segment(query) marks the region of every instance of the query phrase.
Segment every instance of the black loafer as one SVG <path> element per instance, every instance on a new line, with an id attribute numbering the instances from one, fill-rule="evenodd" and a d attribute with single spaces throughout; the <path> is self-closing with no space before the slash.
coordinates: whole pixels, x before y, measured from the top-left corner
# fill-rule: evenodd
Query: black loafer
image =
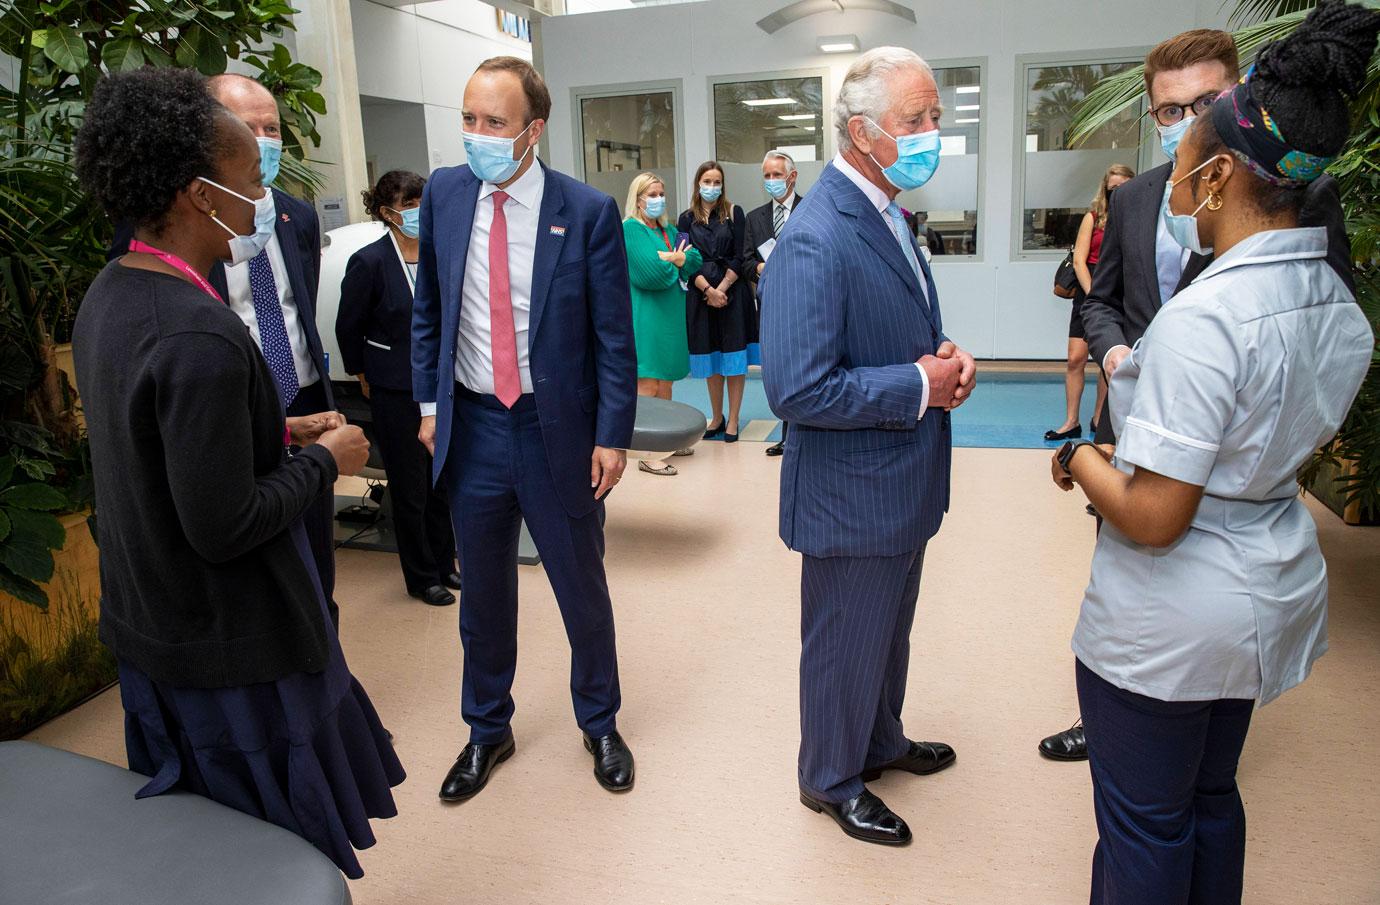
<path id="1" fill-rule="evenodd" d="M 1044 436 L 1044 440 L 1048 442 L 1060 441 L 1082 436 L 1082 430 L 1081 423 L 1076 423 L 1073 427 L 1066 431 L 1061 432 L 1053 430 L 1047 431 Z"/>
<path id="2" fill-rule="evenodd" d="M 420 591 L 409 591 L 409 595 L 426 603 L 433 606 L 447 606 L 456 603 L 456 597 L 441 584 L 431 585 Z"/>
<path id="3" fill-rule="evenodd" d="M 704 433 L 702 439 L 707 440 L 720 438 L 724 435 L 726 427 L 726 419 L 719 421 L 718 427 L 708 428 Z"/>
<path id="4" fill-rule="evenodd" d="M 496 766 L 510 758 L 515 752 L 514 737 L 510 734 L 504 742 L 494 745 L 467 744 L 444 779 L 439 795 L 443 801 L 458 802 L 471 798 L 484 788 Z"/>
<path id="5" fill-rule="evenodd" d="M 886 806 L 877 796 L 866 790 L 856 797 L 845 802 L 838 803 L 819 800 L 802 790 L 800 794 L 800 802 L 812 811 L 828 814 L 840 827 L 846 835 L 859 840 L 876 844 L 900 846 L 909 844 L 913 837 L 905 821 Z"/>
<path id="6" fill-rule="evenodd" d="M 442 584 L 446 587 L 452 590 L 461 590 L 462 588 L 460 572 L 451 572 L 442 579 Z"/>
<path id="7" fill-rule="evenodd" d="M 767 448 L 766 455 L 770 457 L 778 457 L 783 455 L 784 451 L 784 441 L 781 441 Z"/>
<path id="8" fill-rule="evenodd" d="M 1043 739 L 1039 745 L 1040 754 L 1049 759 L 1060 761 L 1082 761 L 1088 758 L 1086 739 L 1081 719 L 1066 730 Z"/>
<path id="9" fill-rule="evenodd" d="M 595 739 L 586 733 L 582 733 L 585 748 L 594 756 L 594 774 L 601 787 L 612 792 L 627 792 L 633 787 L 635 775 L 635 767 L 633 755 L 619 733 L 615 731 L 608 735 Z"/>
<path id="10" fill-rule="evenodd" d="M 950 746 L 944 743 L 911 741 L 907 752 L 900 757 L 890 762 L 862 772 L 861 777 L 864 781 L 873 781 L 879 778 L 885 770 L 902 770 L 918 775 L 928 775 L 950 767 L 956 760 L 956 754 Z"/>

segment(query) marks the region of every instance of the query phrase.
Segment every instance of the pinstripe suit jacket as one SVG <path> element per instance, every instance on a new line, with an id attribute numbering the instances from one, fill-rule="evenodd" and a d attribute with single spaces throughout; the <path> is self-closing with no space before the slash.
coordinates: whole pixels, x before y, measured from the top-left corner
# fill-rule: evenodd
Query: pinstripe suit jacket
<path id="1" fill-rule="evenodd" d="M 916 551 L 936 533 L 948 506 L 951 438 L 948 413 L 934 408 L 918 419 L 924 383 L 914 361 L 935 351 L 945 339 L 938 299 L 929 269 L 916 248 L 927 286 L 921 287 L 897 240 L 871 201 L 831 163 L 785 226 L 761 280 L 761 344 L 765 390 L 774 413 L 791 424 L 783 462 L 779 535 L 790 549 L 812 556 L 892 556 Z"/>

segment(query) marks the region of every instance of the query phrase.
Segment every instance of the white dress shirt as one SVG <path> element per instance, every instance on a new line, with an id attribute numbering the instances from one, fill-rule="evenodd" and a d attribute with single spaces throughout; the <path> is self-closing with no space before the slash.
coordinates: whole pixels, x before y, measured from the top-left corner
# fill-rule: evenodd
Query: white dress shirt
<path id="1" fill-rule="evenodd" d="M 785 223 L 789 221 L 797 195 L 793 192 L 789 192 L 782 201 L 773 199 L 772 217 L 774 222 L 777 208 L 783 209 L 783 219 L 782 217 L 783 229 Z"/>
<path id="2" fill-rule="evenodd" d="M 303 387 L 316 383 L 320 378 L 312 358 L 294 299 L 276 232 L 270 239 L 266 250 L 279 300 L 298 378 L 299 386 Z M 255 343 L 262 347 L 249 279 L 249 262 L 233 266 L 227 265 L 225 271 L 229 306 L 247 326 Z"/>
<path id="3" fill-rule="evenodd" d="M 833 159 L 834 166 L 860 189 L 876 208 L 885 223 L 888 217 L 886 210 L 892 201 L 883 190 L 874 184 L 848 163 L 846 159 L 840 154 Z M 917 421 L 923 417 L 929 406 L 930 389 L 928 375 L 922 366 L 917 362 L 915 366 L 920 373 L 923 385 Z M 923 272 L 920 276 L 922 296 L 927 293 L 928 287 L 924 285 Z M 889 224 L 887 232 L 891 232 Z"/>

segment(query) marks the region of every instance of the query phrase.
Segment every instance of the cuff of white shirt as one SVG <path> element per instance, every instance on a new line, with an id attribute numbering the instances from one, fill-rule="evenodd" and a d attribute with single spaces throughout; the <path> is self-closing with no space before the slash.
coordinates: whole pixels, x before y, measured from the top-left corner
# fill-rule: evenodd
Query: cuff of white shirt
<path id="1" fill-rule="evenodd" d="M 437 403 L 433 402 L 420 402 L 419 405 L 420 413 L 421 417 L 432 417 L 436 415 L 437 409 Z"/>
<path id="2" fill-rule="evenodd" d="M 920 374 L 922 382 L 922 390 L 919 410 L 917 416 L 917 421 L 923 418 L 929 406 L 930 387 L 927 373 L 921 365 L 917 362 L 915 365 Z"/>
<path id="3" fill-rule="evenodd" d="M 1113 353 L 1119 349 L 1124 349 L 1129 354 L 1131 350 L 1130 347 L 1123 344 L 1119 344 L 1108 350 L 1101 363 L 1103 372 L 1107 373 L 1107 360 Z"/>

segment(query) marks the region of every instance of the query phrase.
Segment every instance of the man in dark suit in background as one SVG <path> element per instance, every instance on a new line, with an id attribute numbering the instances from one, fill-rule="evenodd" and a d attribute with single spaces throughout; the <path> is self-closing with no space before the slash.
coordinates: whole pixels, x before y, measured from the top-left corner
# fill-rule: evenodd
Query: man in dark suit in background
<path id="1" fill-rule="evenodd" d="M 1171 238 L 1161 216 L 1165 189 L 1180 138 L 1195 117 L 1203 114 L 1220 93 L 1231 88 L 1239 78 L 1238 56 L 1232 35 L 1221 30 L 1201 29 L 1182 33 L 1155 46 L 1145 60 L 1146 89 L 1163 150 L 1172 161 L 1145 172 L 1119 187 L 1111 198 L 1100 256 L 1082 312 L 1090 353 L 1109 379 L 1147 330 L 1157 311 L 1212 263 L 1211 255 L 1194 255 Z M 1309 185 L 1299 217 L 1299 227 L 1324 226 L 1328 231 L 1328 262 L 1354 292 L 1349 245 L 1336 181 L 1325 175 Z M 1087 759 L 1086 741 L 1080 719 L 1073 727 L 1043 739 L 1038 750 L 1049 759 L 1070 761 Z M 1107 402 L 1099 416 L 1095 440 L 1101 445 L 1115 445 Z"/>
<path id="2" fill-rule="evenodd" d="M 593 754 L 595 778 L 607 791 L 628 791 L 634 783 L 634 758 L 615 726 L 621 701 L 612 609 L 604 567 L 604 497 L 621 479 L 636 417 L 636 369 L 628 268 L 618 205 L 606 195 L 539 163 L 535 151 L 551 109 L 549 90 L 530 63 L 508 56 L 483 62 L 465 87 L 461 117 L 468 164 L 435 171 L 423 193 L 412 337 L 414 396 L 422 407 L 419 437 L 434 455 L 433 480 L 444 474 L 460 548 L 462 579 L 460 628 L 463 650 L 462 714 L 471 736 L 440 788 L 442 800 L 463 801 L 482 790 L 496 765 L 514 754 L 512 688 L 517 656 L 517 552 L 520 523 L 525 519 L 555 593 L 571 646 L 571 695 L 585 747 Z"/>
<path id="3" fill-rule="evenodd" d="M 933 278 L 894 198 L 925 183 L 938 164 L 939 92 L 929 66 L 910 50 L 887 46 L 864 53 L 848 70 L 833 109 L 839 152 L 787 224 L 761 281 L 763 381 L 772 410 L 792 425 L 782 465 L 780 533 L 789 548 L 802 554 L 799 791 L 804 806 L 829 815 L 851 838 L 900 846 L 912 840 L 908 825 L 863 785 L 890 769 L 928 775 L 955 763 L 954 750 L 943 743 L 911 741 L 902 728 L 911 632 L 927 543 L 937 532 L 948 507 L 952 435 L 949 411 L 968 397 L 975 378 L 975 363 L 946 337 Z"/>
<path id="4" fill-rule="evenodd" d="M 282 146 L 281 125 L 276 101 L 269 90 L 252 78 L 234 73 L 209 78 L 207 86 L 213 97 L 248 125 L 258 141 L 263 181 L 272 193 L 276 210 L 275 230 L 266 247 L 253 260 L 231 267 L 218 262 L 210 272 L 210 282 L 245 323 L 270 364 L 289 418 L 308 417 L 335 409 L 326 362 L 316 322 L 315 304 L 320 272 L 320 229 L 315 207 L 271 186 L 277 175 Z M 340 616 L 334 598 L 334 492 L 329 488 L 305 516 L 305 527 L 333 622 L 338 626 Z M 117 224 L 109 258 L 125 255 L 133 233 L 127 224 Z"/>
<path id="5" fill-rule="evenodd" d="M 746 217 L 744 258 L 747 275 L 755 291 L 770 252 L 791 214 L 802 198 L 795 190 L 798 174 L 793 157 L 782 151 L 774 150 L 767 153 L 762 164 L 763 184 L 771 198 L 769 202 L 749 212 Z M 766 455 L 774 457 L 783 455 L 788 425 L 783 421 L 781 440 L 766 449 Z"/>

